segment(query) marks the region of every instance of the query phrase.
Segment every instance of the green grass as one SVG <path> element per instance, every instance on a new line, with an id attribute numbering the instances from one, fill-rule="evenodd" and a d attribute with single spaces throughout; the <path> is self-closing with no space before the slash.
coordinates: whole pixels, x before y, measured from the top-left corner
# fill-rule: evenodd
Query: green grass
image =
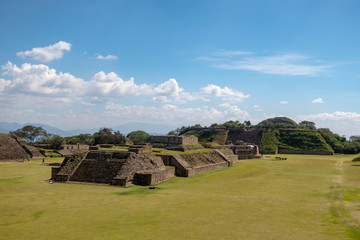
<path id="1" fill-rule="evenodd" d="M 124 188 L 103 185 L 68 183 L 49 183 L 51 167 L 41 164 L 41 161 L 19 162 L 0 162 L 0 239 L 148 239 L 165 240 L 174 239 L 303 239 L 359 239 L 359 226 L 360 202 L 359 195 L 360 167 L 350 161 L 354 156 L 339 155 L 324 156 L 278 155 L 288 159 L 284 161 L 272 161 L 273 156 L 261 159 L 241 161 L 230 168 L 225 168 L 187 178 L 175 178 L 157 185 L 156 189 L 139 186 Z M 342 181 L 339 185 L 335 183 L 340 176 Z M 60 159 L 45 159 L 50 160 L 62 161 Z M 343 165 L 337 166 L 341 160 Z"/>
<path id="2" fill-rule="evenodd" d="M 104 150 L 107 151 L 111 150 L 112 151 L 128 151 L 129 147 L 123 146 L 115 146 L 111 148 L 100 148 L 100 150 Z"/>

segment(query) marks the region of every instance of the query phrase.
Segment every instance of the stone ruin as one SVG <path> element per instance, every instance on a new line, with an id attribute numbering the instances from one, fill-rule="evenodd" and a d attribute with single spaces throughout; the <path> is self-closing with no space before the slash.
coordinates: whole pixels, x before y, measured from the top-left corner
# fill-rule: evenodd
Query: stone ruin
<path id="1" fill-rule="evenodd" d="M 34 159 L 39 159 L 43 157 L 43 155 L 34 147 L 29 145 L 23 140 L 19 138 L 14 135 L 6 134 L 0 134 L 0 160 L 16 160 L 20 161 Z"/>
<path id="2" fill-rule="evenodd" d="M 184 136 L 167 135 L 163 136 L 151 136 L 151 140 L 150 140 L 153 147 L 158 148 L 164 148 L 170 150 L 181 151 L 185 152 L 188 151 L 204 149 L 204 147 L 198 143 L 198 139 L 196 136 L 192 135 Z"/>
<path id="3" fill-rule="evenodd" d="M 70 156 L 76 153 L 84 151 L 88 151 L 89 149 L 89 145 L 73 144 L 65 144 L 61 146 L 60 149 L 57 150 L 58 153 L 65 157 L 68 156 Z"/>
<path id="4" fill-rule="evenodd" d="M 220 168 L 229 167 L 239 160 L 229 149 L 225 150 L 216 150 L 204 152 L 176 154 L 172 153 L 166 154 L 153 154 L 151 145 L 137 145 L 130 147 L 128 151 L 91 150 L 85 153 L 74 154 L 73 156 L 66 157 L 60 167 L 52 167 L 52 179 L 56 181 L 67 181 L 84 182 L 108 184 L 127 187 L 133 184 L 140 185 L 153 185 L 167 180 L 175 176 L 188 177 Z M 183 138 L 171 138 L 163 138 L 172 143 L 197 142 L 197 137 L 185 138 L 192 141 L 183 141 Z"/>
<path id="5" fill-rule="evenodd" d="M 152 185 L 166 180 L 174 176 L 175 168 L 166 168 L 162 161 L 159 157 L 131 152 L 113 151 L 90 151 L 84 154 L 76 154 L 70 157 L 66 157 L 59 168 L 55 167 L 52 168 L 52 179 L 56 181 L 71 181 L 108 184 L 127 187 L 133 184 L 142 185 Z"/>
<path id="6" fill-rule="evenodd" d="M 237 140 L 235 144 L 231 143 L 230 143 L 226 145 L 225 146 L 233 151 L 234 154 L 238 156 L 238 159 L 246 159 L 261 158 L 261 156 L 259 152 L 259 146 L 251 143 L 245 143 L 245 142 L 241 140 Z"/>

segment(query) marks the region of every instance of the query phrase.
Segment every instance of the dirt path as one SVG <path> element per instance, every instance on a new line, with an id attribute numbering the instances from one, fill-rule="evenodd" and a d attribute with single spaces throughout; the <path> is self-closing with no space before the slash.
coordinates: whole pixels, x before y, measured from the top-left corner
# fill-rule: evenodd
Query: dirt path
<path id="1" fill-rule="evenodd" d="M 357 210 L 357 202 L 354 203 L 350 202 L 344 201 L 343 196 L 343 190 L 344 180 L 343 182 L 344 165 L 345 159 L 338 159 L 335 164 L 334 171 L 330 193 L 330 198 L 331 202 L 330 209 L 332 214 L 337 217 L 342 221 L 357 231 L 359 230 L 360 222 L 360 216 Z"/>
<path id="2" fill-rule="evenodd" d="M 341 218 L 341 211 L 344 207 L 343 206 L 343 193 L 342 189 L 343 181 L 343 166 L 344 160 L 342 159 L 338 159 L 335 164 L 333 172 L 333 176 L 332 183 L 330 190 L 330 198 L 331 202 L 330 209 L 333 215 L 337 217 Z"/>

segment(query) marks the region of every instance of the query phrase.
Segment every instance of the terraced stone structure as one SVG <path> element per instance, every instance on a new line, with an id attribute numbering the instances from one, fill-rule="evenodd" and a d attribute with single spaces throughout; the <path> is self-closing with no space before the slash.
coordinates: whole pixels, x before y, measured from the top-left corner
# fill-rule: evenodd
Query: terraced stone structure
<path id="1" fill-rule="evenodd" d="M 148 154 L 138 154 L 133 152 L 111 151 L 90 151 L 84 154 L 77 154 L 73 156 L 65 158 L 65 159 L 60 167 L 52 169 L 52 179 L 56 181 L 67 181 L 84 182 L 108 184 L 127 187 L 133 184 L 144 185 L 152 185 L 166 180 L 174 176 L 175 168 L 166 168 L 161 159 L 161 158 Z"/>
<path id="2" fill-rule="evenodd" d="M 197 153 L 181 154 L 182 155 L 176 154 L 159 154 L 161 157 L 165 165 L 170 166 L 175 166 L 175 176 L 188 177 L 192 176 L 196 174 L 207 172 L 217 169 L 231 166 L 238 161 L 237 157 L 230 153 L 224 153 L 219 150 L 213 150 L 215 151 Z"/>
<path id="3" fill-rule="evenodd" d="M 14 135 L 6 134 L 0 134 L 0 160 L 21 160 L 19 161 L 34 159 L 38 159 L 43 157 L 43 156 L 35 147 L 28 145 L 27 145 L 25 141 L 19 138 Z"/>
<path id="4" fill-rule="evenodd" d="M 100 150 L 83 153 L 79 153 L 66 157 L 61 166 L 52 168 L 52 179 L 56 181 L 70 181 L 109 184 L 127 187 L 133 184 L 142 185 L 153 185 L 167 180 L 172 177 L 176 176 L 187 177 L 221 168 L 232 166 L 238 160 L 236 156 L 232 154 L 231 150 L 219 150 L 205 151 L 193 153 L 175 154 L 161 154 L 155 155 L 150 151 L 151 145 L 143 145 L 144 148 L 136 147 L 132 147 L 127 151 L 104 151 Z M 140 149 L 143 153 L 137 153 Z"/>
<path id="5" fill-rule="evenodd" d="M 204 149 L 204 147 L 198 143 L 198 139 L 196 136 L 192 135 L 181 136 L 169 135 L 164 135 L 162 136 L 151 136 L 151 144 L 156 148 L 164 148 L 170 150 L 181 151 L 185 152 L 188 151 Z"/>

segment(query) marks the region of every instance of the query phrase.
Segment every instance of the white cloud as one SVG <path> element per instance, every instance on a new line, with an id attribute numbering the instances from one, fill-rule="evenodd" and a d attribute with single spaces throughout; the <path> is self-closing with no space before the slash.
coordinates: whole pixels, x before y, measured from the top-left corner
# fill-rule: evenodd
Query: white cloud
<path id="1" fill-rule="evenodd" d="M 337 111 L 333 113 L 323 113 L 311 115 L 303 115 L 306 117 L 312 120 L 332 120 L 337 121 L 350 120 L 360 122 L 360 114 L 355 112 L 347 112 Z"/>
<path id="2" fill-rule="evenodd" d="M 146 84 L 137 85 L 134 81 L 134 78 L 131 78 L 127 81 L 125 81 L 121 78 L 115 73 L 111 72 L 107 74 L 101 71 L 94 75 L 90 82 L 87 83 L 87 95 L 95 96 L 100 97 L 111 97 L 113 98 L 129 96 L 135 96 L 147 94 L 151 93 L 151 86 Z"/>
<path id="3" fill-rule="evenodd" d="M 257 111 L 262 111 L 261 107 L 258 105 L 254 105 L 254 110 Z"/>
<path id="4" fill-rule="evenodd" d="M 217 56 L 230 57 L 242 55 L 247 55 L 251 54 L 251 52 L 243 51 L 233 51 L 225 50 L 221 50 L 216 52 L 212 55 Z"/>
<path id="5" fill-rule="evenodd" d="M 324 100 L 322 98 L 318 98 L 316 99 L 315 99 L 311 102 L 314 103 L 324 103 Z"/>
<path id="6" fill-rule="evenodd" d="M 71 47 L 71 44 L 67 42 L 61 41 L 59 41 L 59 42 L 49 46 L 45 47 L 40 47 L 34 48 L 31 50 L 29 50 L 21 52 L 17 52 L 16 55 L 23 58 L 29 57 L 39 61 L 42 62 L 48 62 L 57 59 L 61 59 L 64 53 L 64 51 L 70 51 Z"/>
<path id="7" fill-rule="evenodd" d="M 4 75 L 11 77 L 13 79 L 10 81 L 0 82 L 1 87 L 0 88 L 4 91 L 15 93 L 21 93 L 43 95 L 50 95 L 55 97 L 62 96 L 68 96 L 74 94 L 81 94 L 84 88 L 85 84 L 84 79 L 77 78 L 72 75 L 68 73 L 56 73 L 56 69 L 52 69 L 45 65 L 41 64 L 37 65 L 33 65 L 28 63 L 22 64 L 21 67 L 16 67 L 18 66 L 9 62 L 4 66 L 2 67 L 4 71 Z"/>
<path id="8" fill-rule="evenodd" d="M 253 54 L 249 52 L 239 51 L 219 51 L 209 57 L 205 56 L 200 57 L 195 59 L 198 61 L 202 61 L 209 62 L 213 65 L 211 66 L 222 69 L 241 70 L 247 70 L 260 72 L 268 74 L 286 75 L 295 76 L 312 76 L 317 75 L 326 71 L 330 66 L 326 65 L 322 65 L 316 64 L 312 62 L 310 57 L 305 56 L 296 54 L 289 54 L 269 56 L 261 56 L 247 57 L 244 55 Z"/>
<path id="9" fill-rule="evenodd" d="M 102 60 L 114 60 L 118 59 L 118 57 L 113 55 L 102 56 L 100 53 L 96 58 Z"/>
<path id="10" fill-rule="evenodd" d="M 280 101 L 280 104 L 288 104 L 288 101 Z"/>
<path id="11" fill-rule="evenodd" d="M 80 97 L 91 96 L 91 104 L 101 103 L 105 102 L 110 98 L 120 98 L 129 96 L 152 95 L 152 100 L 165 103 L 172 102 L 179 104 L 200 99 L 206 100 L 204 97 L 196 93 L 192 94 L 184 91 L 179 85 L 175 79 L 171 79 L 156 86 L 145 84 L 136 84 L 134 78 L 127 80 L 120 78 L 115 72 L 106 73 L 102 71 L 96 73 L 90 81 L 85 81 L 81 78 L 77 78 L 68 73 L 57 73 L 55 69 L 49 67 L 43 64 L 34 65 L 27 63 L 23 64 L 19 67 L 9 62 L 1 68 L 4 70 L 4 75 L 8 76 L 11 80 L 0 79 L 0 92 L 5 92 L 15 94 L 19 94 L 40 95 L 52 97 L 61 96 L 65 97 L 74 96 Z"/>
<path id="12" fill-rule="evenodd" d="M 8 87 L 11 83 L 11 81 L 9 80 L 1 79 L 0 77 L 0 92 L 4 91 L 6 87 Z"/>
<path id="13" fill-rule="evenodd" d="M 265 73 L 270 74 L 287 75 L 300 76 L 312 76 L 325 71 L 329 67 L 324 65 L 312 65 L 301 62 L 309 58 L 299 55 L 284 55 L 265 57 L 259 57 L 247 58 L 243 60 L 239 61 L 235 61 L 227 64 L 219 64 L 217 67 L 225 69 L 236 69 L 256 71 Z"/>
<path id="14" fill-rule="evenodd" d="M 152 97 L 152 101 L 157 102 L 165 103 L 172 102 L 165 96 L 154 96 L 156 97 Z"/>
<path id="15" fill-rule="evenodd" d="M 226 108 L 223 112 L 215 108 L 206 106 L 193 108 L 179 107 L 175 105 L 167 104 L 161 107 L 132 105 L 126 105 L 111 103 L 107 103 L 105 109 L 105 113 L 106 118 L 113 118 L 120 119 L 123 121 L 145 121 L 148 123 L 171 123 L 172 125 L 177 124 L 193 124 L 195 123 L 208 124 L 230 120 L 248 119 L 249 115 L 244 111 L 240 110 L 237 106 L 226 104 L 220 107 Z"/>
<path id="16" fill-rule="evenodd" d="M 360 135 L 360 113 L 354 112 L 349 112 L 338 111 L 331 113 L 323 113 L 308 115 L 301 115 L 296 117 L 296 120 L 300 121 L 304 120 L 313 121 L 316 123 L 316 128 L 328 128 L 332 131 L 339 134 L 348 136 L 356 135 Z"/>
<path id="17" fill-rule="evenodd" d="M 250 117 L 248 113 L 245 111 L 241 110 L 238 106 L 230 104 L 231 103 L 222 103 L 224 104 L 219 104 L 219 106 L 225 108 L 226 110 L 224 112 L 225 115 L 231 115 L 232 117 L 232 119 L 230 120 L 247 119 Z"/>
<path id="18" fill-rule="evenodd" d="M 180 88 L 176 80 L 174 79 L 169 79 L 169 80 L 161 84 L 154 88 L 154 93 L 157 95 L 171 96 L 175 96 L 179 94 L 179 93 L 183 91 L 183 88 Z"/>
<path id="19" fill-rule="evenodd" d="M 231 89 L 226 86 L 223 88 L 213 84 L 210 84 L 205 87 L 201 88 L 201 92 L 206 95 L 209 96 L 213 96 L 220 97 L 225 100 L 228 101 L 232 101 L 236 102 L 244 100 L 244 99 L 249 97 L 251 95 L 246 95 L 241 92 Z"/>

